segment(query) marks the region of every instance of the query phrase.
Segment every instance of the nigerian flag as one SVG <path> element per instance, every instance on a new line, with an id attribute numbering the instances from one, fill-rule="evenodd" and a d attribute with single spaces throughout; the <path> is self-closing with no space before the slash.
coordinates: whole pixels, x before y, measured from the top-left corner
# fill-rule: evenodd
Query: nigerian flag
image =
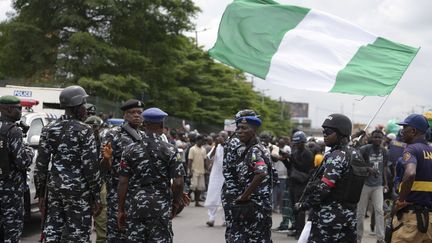
<path id="1" fill-rule="evenodd" d="M 349 22 L 335 16 L 311 9 L 287 5 L 283 5 L 271 0 L 236 0 L 226 8 L 220 24 L 217 42 L 209 52 L 211 56 L 220 61 L 271 82 L 291 88 L 362 95 L 366 96 L 375 95 L 381 96 L 390 94 L 415 56 L 419 49 L 390 41 L 370 33 Z"/>

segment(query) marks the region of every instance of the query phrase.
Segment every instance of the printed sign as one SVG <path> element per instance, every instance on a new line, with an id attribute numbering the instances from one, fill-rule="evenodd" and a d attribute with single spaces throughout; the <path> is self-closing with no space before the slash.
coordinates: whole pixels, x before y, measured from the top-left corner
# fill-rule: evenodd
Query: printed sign
<path id="1" fill-rule="evenodd" d="M 16 90 L 14 90 L 14 96 L 21 97 L 32 97 L 32 91 Z"/>
<path id="2" fill-rule="evenodd" d="M 236 128 L 235 120 L 229 119 L 225 119 L 224 124 L 224 129 L 225 131 L 229 131 L 233 132 L 237 129 Z"/>

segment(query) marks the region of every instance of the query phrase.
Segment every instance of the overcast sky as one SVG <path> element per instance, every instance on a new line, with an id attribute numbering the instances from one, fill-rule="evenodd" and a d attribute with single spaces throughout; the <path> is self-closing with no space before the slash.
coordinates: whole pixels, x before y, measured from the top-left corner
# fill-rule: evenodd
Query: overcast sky
<path id="1" fill-rule="evenodd" d="M 431 83 L 432 69 L 432 16 L 429 11 L 432 7 L 432 0 L 365 0 L 361 1 L 355 0 L 279 0 L 280 3 L 295 5 L 324 11 L 343 18 L 358 25 L 368 31 L 385 38 L 408 45 L 421 48 L 418 54 L 397 86 L 389 97 L 382 110 L 372 123 L 372 126 L 379 124 L 386 124 L 389 119 L 402 119 L 413 111 L 417 113 L 432 109 Z M 365 97 L 362 101 L 360 96 L 358 96 L 297 90 L 270 84 L 256 78 L 254 82 L 256 89 L 276 99 L 281 98 L 286 101 L 297 102 L 309 102 L 309 116 L 312 120 L 314 128 L 320 126 L 326 116 L 336 112 L 345 114 L 352 118 L 354 122 L 367 123 L 384 100 L 384 97 Z M 210 49 L 216 41 L 219 22 L 225 8 L 233 0 L 194 0 L 202 11 L 194 20 L 198 34 L 198 42 L 206 50 Z M 9 0 L 0 0 L 0 19 L 5 19 L 5 13 L 11 10 Z"/>

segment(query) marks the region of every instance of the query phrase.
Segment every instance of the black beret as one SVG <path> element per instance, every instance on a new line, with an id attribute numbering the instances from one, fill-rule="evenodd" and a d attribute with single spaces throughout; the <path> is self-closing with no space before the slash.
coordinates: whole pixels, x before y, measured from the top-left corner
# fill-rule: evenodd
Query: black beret
<path id="1" fill-rule="evenodd" d="M 130 100 L 125 101 L 120 108 L 123 111 L 125 111 L 132 108 L 143 108 L 144 106 L 143 102 L 139 100 L 134 99 L 130 99 Z"/>

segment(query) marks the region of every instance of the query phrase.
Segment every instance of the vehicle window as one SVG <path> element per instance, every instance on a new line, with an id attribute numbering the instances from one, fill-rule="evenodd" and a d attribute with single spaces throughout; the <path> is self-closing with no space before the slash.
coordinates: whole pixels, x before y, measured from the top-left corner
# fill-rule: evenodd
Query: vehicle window
<path id="1" fill-rule="evenodd" d="M 32 121 L 30 125 L 30 128 L 27 134 L 27 141 L 30 142 L 31 137 L 35 135 L 40 135 L 43 127 L 43 122 L 41 118 L 37 118 Z"/>

